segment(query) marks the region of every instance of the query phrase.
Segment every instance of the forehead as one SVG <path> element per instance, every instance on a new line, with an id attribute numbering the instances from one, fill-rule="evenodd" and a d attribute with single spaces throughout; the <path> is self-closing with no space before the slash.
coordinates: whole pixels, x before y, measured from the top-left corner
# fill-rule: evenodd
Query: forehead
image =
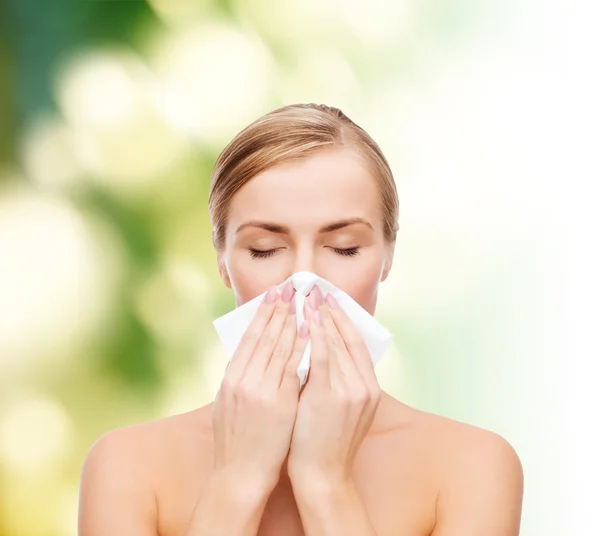
<path id="1" fill-rule="evenodd" d="M 235 225 L 246 219 L 260 219 L 271 220 L 292 225 L 304 223 L 318 225 L 328 221 L 350 217 L 363 217 L 370 220 L 373 225 L 377 224 L 379 212 L 379 202 L 376 182 L 361 156 L 357 152 L 347 149 L 321 150 L 303 159 L 285 162 L 272 167 L 254 177 L 237 192 L 232 200 L 229 212 L 229 221 Z"/>

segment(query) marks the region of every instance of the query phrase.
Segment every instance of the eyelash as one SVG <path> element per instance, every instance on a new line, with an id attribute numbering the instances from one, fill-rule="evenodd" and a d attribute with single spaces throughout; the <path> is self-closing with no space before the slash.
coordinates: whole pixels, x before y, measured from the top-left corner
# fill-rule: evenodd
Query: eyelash
<path id="1" fill-rule="evenodd" d="M 272 256 L 278 249 L 264 250 L 258 250 L 250 248 L 249 250 L 252 258 L 266 258 Z M 351 248 L 344 249 L 340 248 L 330 248 L 338 254 L 344 256 L 351 257 L 355 256 L 359 254 L 359 247 L 355 247 Z"/>

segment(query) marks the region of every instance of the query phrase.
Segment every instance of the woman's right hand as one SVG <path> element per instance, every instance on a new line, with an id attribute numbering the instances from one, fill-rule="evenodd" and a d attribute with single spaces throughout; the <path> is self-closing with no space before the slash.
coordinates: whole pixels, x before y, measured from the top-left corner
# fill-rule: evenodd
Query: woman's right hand
<path id="1" fill-rule="evenodd" d="M 235 482 L 243 481 L 248 484 L 263 486 L 270 491 L 277 483 L 282 465 L 287 456 L 296 416 L 300 387 L 297 369 L 309 339 L 307 323 L 297 330 L 293 296 L 295 292 L 290 281 L 279 297 L 276 287 L 270 289 L 245 333 L 227 369 L 213 407 L 214 453 L 214 475 L 230 475 Z"/>

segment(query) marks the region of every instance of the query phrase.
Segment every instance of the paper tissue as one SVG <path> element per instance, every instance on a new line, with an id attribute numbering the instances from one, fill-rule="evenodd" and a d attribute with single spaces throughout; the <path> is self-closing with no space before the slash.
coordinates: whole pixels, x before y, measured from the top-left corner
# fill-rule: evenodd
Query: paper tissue
<path id="1" fill-rule="evenodd" d="M 306 297 L 315 285 L 320 289 L 324 297 L 328 294 L 332 294 L 353 322 L 358 332 L 362 335 L 371 356 L 374 366 L 379 361 L 393 338 L 392 334 L 346 293 L 324 279 L 311 272 L 304 271 L 295 273 L 278 286 L 278 292 L 281 293 L 286 283 L 291 280 L 295 289 L 297 324 L 299 328 L 304 321 L 304 304 Z M 230 360 L 233 356 L 245 331 L 250 323 L 266 293 L 260 295 L 215 320 L 214 326 Z M 298 366 L 298 374 L 302 386 L 306 381 L 310 365 L 310 341 Z"/>

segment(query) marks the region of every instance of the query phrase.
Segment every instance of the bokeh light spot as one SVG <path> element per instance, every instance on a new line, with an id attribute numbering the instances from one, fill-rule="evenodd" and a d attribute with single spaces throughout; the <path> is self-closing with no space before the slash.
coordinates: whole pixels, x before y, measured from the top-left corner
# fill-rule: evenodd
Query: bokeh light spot
<path id="1" fill-rule="evenodd" d="M 0 456 L 4 464 L 11 469 L 27 473 L 42 469 L 50 464 L 55 463 L 64 455 L 69 447 L 73 432 L 70 420 L 64 408 L 54 400 L 38 395 L 22 400 L 14 401 L 4 412 L 0 413 Z"/>
<path id="2" fill-rule="evenodd" d="M 5 373 L 28 370 L 35 374 L 43 363 L 68 358 L 78 351 L 90 335 L 102 327 L 114 296 L 118 264 L 112 264 L 117 258 L 110 235 L 102 236 L 76 208 L 63 199 L 21 189 L 2 192 L 0 200 L 0 302 L 0 369 Z"/>
<path id="3" fill-rule="evenodd" d="M 198 137 L 201 142 L 212 147 L 220 147 L 239 130 L 262 113 L 266 112 L 272 93 L 271 57 L 268 50 L 257 36 L 244 32 L 238 28 L 219 22 L 207 22 L 201 26 L 188 28 L 156 46 L 154 65 L 163 85 L 163 104 L 174 126 L 181 131 Z"/>

